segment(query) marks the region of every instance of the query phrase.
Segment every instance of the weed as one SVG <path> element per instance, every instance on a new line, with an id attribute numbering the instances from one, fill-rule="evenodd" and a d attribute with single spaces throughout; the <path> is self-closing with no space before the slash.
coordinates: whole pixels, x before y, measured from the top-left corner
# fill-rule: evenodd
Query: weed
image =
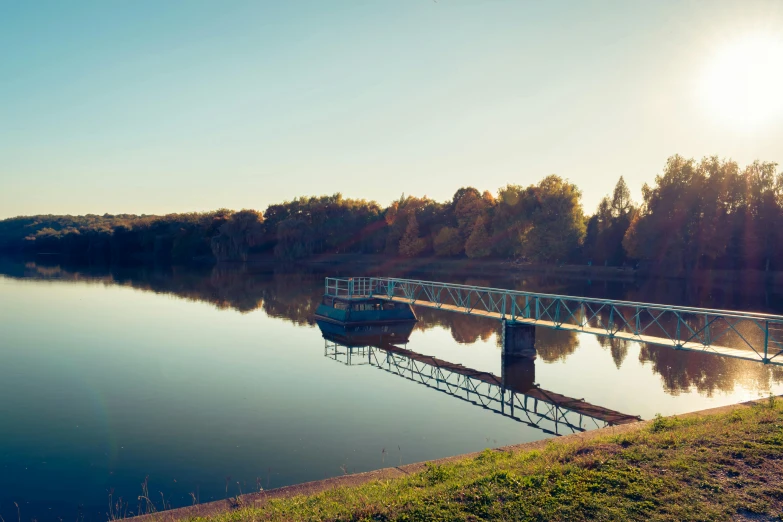
<path id="1" fill-rule="evenodd" d="M 660 414 L 656 414 L 650 426 L 649 431 L 653 433 L 656 433 L 669 430 L 673 428 L 678 422 L 678 419 L 675 417 L 664 417 Z"/>
<path id="2" fill-rule="evenodd" d="M 430 463 L 426 463 L 426 468 L 423 474 L 424 477 L 429 484 L 435 484 L 440 482 L 444 482 L 451 474 L 451 470 L 444 466 Z"/>

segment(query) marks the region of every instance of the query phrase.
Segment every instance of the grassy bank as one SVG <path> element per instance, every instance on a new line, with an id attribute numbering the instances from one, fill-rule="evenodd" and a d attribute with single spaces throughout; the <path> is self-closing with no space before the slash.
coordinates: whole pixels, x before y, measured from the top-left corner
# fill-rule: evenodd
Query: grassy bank
<path id="1" fill-rule="evenodd" d="M 438 465 L 423 465 L 420 471 L 401 478 L 368 482 L 354 487 L 340 487 L 317 494 L 265 500 L 262 494 L 236 499 L 220 511 L 197 520 L 221 521 L 268 520 L 685 520 L 778 520 L 783 518 L 783 404 L 781 398 L 760 401 L 715 414 L 653 419 L 640 427 L 594 437 L 565 438 L 547 442 L 535 450 L 488 450 L 476 457 Z"/>

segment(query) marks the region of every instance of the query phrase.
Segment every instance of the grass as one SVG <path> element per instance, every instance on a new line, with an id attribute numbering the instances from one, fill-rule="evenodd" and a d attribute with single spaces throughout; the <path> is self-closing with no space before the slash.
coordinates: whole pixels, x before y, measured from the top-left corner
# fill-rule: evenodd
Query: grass
<path id="1" fill-rule="evenodd" d="M 334 489 L 315 495 L 269 500 L 262 505 L 252 507 L 234 503 L 232 510 L 197 520 L 218 522 L 296 520 L 382 521 L 477 520 L 783 520 L 783 401 L 771 399 L 725 413 L 701 417 L 669 418 L 657 417 L 641 429 L 584 440 L 551 442 L 539 451 L 484 451 L 478 457 L 444 465 L 428 465 L 422 472 L 402 478 Z"/>

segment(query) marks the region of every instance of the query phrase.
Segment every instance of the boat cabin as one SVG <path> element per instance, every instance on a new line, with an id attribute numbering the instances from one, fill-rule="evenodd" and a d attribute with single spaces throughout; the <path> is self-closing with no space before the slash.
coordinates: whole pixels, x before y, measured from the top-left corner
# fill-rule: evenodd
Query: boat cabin
<path id="1" fill-rule="evenodd" d="M 410 304 L 403 302 L 388 301 L 384 299 L 369 297 L 339 297 L 326 295 L 314 314 L 317 320 L 349 324 L 359 323 L 374 324 L 395 323 L 417 321 L 416 316 Z"/>

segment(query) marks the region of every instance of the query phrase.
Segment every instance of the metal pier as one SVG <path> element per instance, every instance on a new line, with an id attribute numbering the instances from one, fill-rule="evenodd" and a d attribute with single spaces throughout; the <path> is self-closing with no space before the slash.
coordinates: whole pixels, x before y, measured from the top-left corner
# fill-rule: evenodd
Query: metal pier
<path id="1" fill-rule="evenodd" d="M 736 311 L 697 308 L 558 295 L 406 279 L 378 277 L 357 277 L 353 278 L 325 278 L 325 294 L 333 296 L 366 296 L 501 320 L 508 324 L 537 326 L 559 330 L 565 330 L 670 347 L 676 349 L 696 351 L 783 366 L 783 316 Z"/>

